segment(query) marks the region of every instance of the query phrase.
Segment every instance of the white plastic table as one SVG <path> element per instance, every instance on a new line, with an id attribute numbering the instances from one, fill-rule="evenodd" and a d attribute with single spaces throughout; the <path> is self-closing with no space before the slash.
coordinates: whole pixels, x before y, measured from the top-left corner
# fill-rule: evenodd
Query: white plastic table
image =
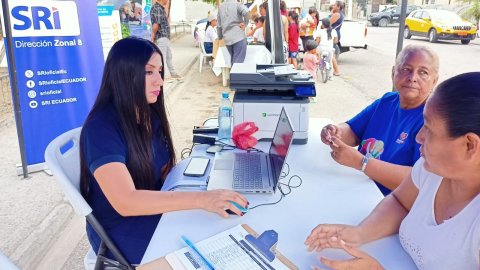
<path id="1" fill-rule="evenodd" d="M 338 164 L 330 157 L 330 148 L 322 143 L 319 136 L 321 128 L 333 121 L 326 119 L 310 119 L 309 142 L 305 145 L 293 145 L 287 158 L 291 173 L 281 183 L 286 183 L 292 175 L 299 175 L 303 181 L 301 186 L 295 189 L 278 204 L 270 206 L 264 206 L 251 210 L 242 217 L 232 215 L 226 220 L 218 215 L 201 210 L 180 211 L 164 214 L 160 221 L 142 260 L 142 265 L 184 247 L 180 237 L 185 234 L 192 242 L 197 242 L 240 224 L 248 224 L 258 233 L 272 229 L 278 232 L 279 238 L 277 249 L 301 269 L 310 269 L 311 265 L 321 265 L 317 259 L 319 255 L 335 259 L 352 258 L 342 250 L 328 249 L 319 253 L 313 252 L 309 253 L 304 243 L 313 228 L 322 223 L 335 223 L 355 225 L 363 220 L 383 198 L 373 181 L 359 171 Z M 394 235 L 365 245 L 360 247 L 377 259 L 388 270 L 403 269 L 418 269 L 399 243 L 398 235 Z M 276 202 L 280 195 L 277 191 L 276 195 L 259 194 L 245 195 L 251 207 L 261 203 Z M 258 144 L 258 148 L 268 152 L 269 143 L 263 142 Z M 191 155 L 204 155 L 204 148 L 197 147 Z M 293 179 L 291 185 L 298 185 L 298 180 Z"/>
<path id="2" fill-rule="evenodd" d="M 231 61 L 231 56 L 226 48 L 227 47 L 219 47 L 214 64 L 212 69 L 216 76 L 222 75 L 223 86 L 227 86 L 227 82 L 229 79 L 229 70 L 232 66 Z M 271 54 L 265 46 L 259 45 L 248 45 L 247 48 L 246 57 L 244 63 L 269 64 L 272 62 L 272 58 Z"/>

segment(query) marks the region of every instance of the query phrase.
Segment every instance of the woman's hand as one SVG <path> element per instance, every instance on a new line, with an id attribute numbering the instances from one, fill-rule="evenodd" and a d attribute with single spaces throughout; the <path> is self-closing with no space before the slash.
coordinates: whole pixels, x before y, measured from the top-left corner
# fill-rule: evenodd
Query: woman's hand
<path id="1" fill-rule="evenodd" d="M 331 155 L 334 160 L 340 164 L 346 166 L 354 168 L 361 171 L 362 166 L 363 156 L 360 152 L 350 146 L 345 144 L 342 140 L 336 137 L 332 136 L 331 142 L 329 143 L 332 150 Z"/>
<path id="2" fill-rule="evenodd" d="M 385 270 L 377 260 L 368 254 L 346 243 L 342 240 L 340 240 L 340 246 L 348 253 L 354 257 L 354 259 L 344 260 L 343 261 L 337 260 L 331 260 L 326 258 L 318 257 L 322 264 L 336 270 Z M 317 270 L 322 270 L 318 267 L 313 265 L 312 269 Z"/>
<path id="3" fill-rule="evenodd" d="M 341 139 L 342 132 L 341 131 L 336 125 L 329 124 L 322 129 L 321 134 L 321 139 L 324 144 L 330 145 L 332 140 L 332 136 L 334 136 L 340 139 Z"/>
<path id="4" fill-rule="evenodd" d="M 224 209 L 226 208 L 229 209 L 235 213 L 239 216 L 243 216 L 243 214 L 237 207 L 233 205 L 230 201 L 234 202 L 243 207 L 246 208 L 249 203 L 243 196 L 236 192 L 228 190 L 214 190 L 210 191 L 202 192 L 201 191 L 199 204 L 201 208 L 207 211 L 217 213 L 223 217 L 228 219 L 229 215 Z"/>
<path id="5" fill-rule="evenodd" d="M 304 244 L 309 246 L 308 251 L 310 252 L 316 249 L 317 253 L 326 248 L 342 248 L 340 243 L 341 239 L 349 243 L 349 245 L 356 246 L 363 244 L 361 231 L 359 227 L 346 225 L 336 224 L 322 224 L 314 228 L 311 233 L 307 238 Z"/>

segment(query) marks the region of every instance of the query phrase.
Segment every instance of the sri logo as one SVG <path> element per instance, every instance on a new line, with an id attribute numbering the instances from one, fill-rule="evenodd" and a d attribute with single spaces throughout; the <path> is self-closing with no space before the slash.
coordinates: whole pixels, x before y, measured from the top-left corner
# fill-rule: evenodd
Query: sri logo
<path id="1" fill-rule="evenodd" d="M 74 1 L 60 1 L 24 0 L 11 8 L 12 33 L 13 37 L 30 37 L 53 36 L 76 36 L 80 35 L 80 28 L 78 16 L 77 6 Z"/>
<path id="2" fill-rule="evenodd" d="M 266 113 L 262 113 L 262 117 L 266 117 L 268 115 Z"/>

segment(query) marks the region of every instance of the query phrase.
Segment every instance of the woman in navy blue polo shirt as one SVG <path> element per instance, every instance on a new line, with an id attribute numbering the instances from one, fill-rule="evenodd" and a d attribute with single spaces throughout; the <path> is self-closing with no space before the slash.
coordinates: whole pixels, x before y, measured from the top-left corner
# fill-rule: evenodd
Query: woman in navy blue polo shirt
<path id="1" fill-rule="evenodd" d="M 175 157 L 171 134 L 164 104 L 163 87 L 164 80 L 163 58 L 158 48 L 152 43 L 144 39 L 128 38 L 119 41 L 112 47 L 105 64 L 102 82 L 98 96 L 83 128 L 80 141 L 81 175 L 80 184 L 82 194 L 93 210 L 94 215 L 131 264 L 139 264 L 161 217 L 161 213 L 191 209 L 202 209 L 218 213 L 224 217 L 230 216 L 223 209 L 228 208 L 240 215 L 240 211 L 228 201 L 233 201 L 244 207 L 249 203 L 244 197 L 237 193 L 225 190 L 201 192 L 165 192 L 159 191 L 167 175 L 175 164 Z M 87 221 L 87 236 L 96 254 L 102 241 Z M 113 259 L 112 254 L 107 255 Z"/>
<path id="2" fill-rule="evenodd" d="M 362 171 L 368 176 L 375 181 L 381 192 L 386 195 L 399 186 L 402 181 L 411 171 L 412 167 L 420 157 L 419 144 L 414 140 L 423 125 L 423 109 L 428 97 L 438 81 L 439 60 L 437 55 L 429 47 L 408 45 L 398 56 L 395 65 L 392 70 L 392 77 L 394 85 L 398 92 L 390 92 L 374 102 L 353 118 L 345 123 L 337 125 L 328 125 L 321 131 L 321 138 L 324 143 L 330 146 L 332 150 L 331 154 L 333 159 L 339 163 Z M 358 146 L 358 151 L 353 150 L 352 146 Z"/>

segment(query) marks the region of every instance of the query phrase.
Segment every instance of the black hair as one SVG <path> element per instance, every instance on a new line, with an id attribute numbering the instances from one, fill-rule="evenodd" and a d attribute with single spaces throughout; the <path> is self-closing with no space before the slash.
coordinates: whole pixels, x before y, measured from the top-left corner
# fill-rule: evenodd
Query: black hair
<path id="1" fill-rule="evenodd" d="M 332 39 L 332 35 L 331 35 L 333 28 L 331 26 L 330 20 L 327 18 L 323 18 L 321 22 L 322 22 L 322 24 L 326 30 L 328 35 L 328 40 L 331 40 Z"/>
<path id="2" fill-rule="evenodd" d="M 265 9 L 267 12 L 268 8 L 268 2 L 264 1 L 266 2 L 263 2 L 262 5 L 261 3 L 259 7 Z"/>
<path id="3" fill-rule="evenodd" d="M 287 10 L 287 6 L 285 2 L 285 1 L 281 1 L 280 4 L 280 10 L 285 12 L 289 11 Z"/>
<path id="4" fill-rule="evenodd" d="M 207 22 L 205 30 L 206 32 L 208 28 L 211 24 L 211 22 L 207 20 Z"/>
<path id="5" fill-rule="evenodd" d="M 336 4 L 340 9 L 342 12 L 344 9 L 344 2 L 342 1 L 338 1 L 338 0 L 335 2 Z"/>
<path id="6" fill-rule="evenodd" d="M 313 7 L 310 7 L 308 12 L 309 14 L 316 13 L 317 24 L 315 28 L 315 30 L 318 26 L 320 21 L 319 13 L 316 8 L 312 6 Z"/>
<path id="7" fill-rule="evenodd" d="M 435 105 L 435 111 L 446 121 L 447 134 L 452 138 L 457 138 L 471 132 L 480 136 L 480 72 L 471 72 L 458 75 L 447 80 L 438 85 L 431 98 L 432 101 Z"/>
<path id="8" fill-rule="evenodd" d="M 254 22 L 256 22 L 254 23 L 260 22 L 264 23 L 266 19 L 265 16 L 262 16 L 255 18 Z"/>
<path id="9" fill-rule="evenodd" d="M 316 48 L 317 48 L 318 44 L 313 40 L 307 40 L 306 45 L 305 43 L 305 47 L 306 51 L 310 51 Z"/>
<path id="10" fill-rule="evenodd" d="M 288 16 L 292 17 L 292 18 L 295 22 L 297 25 L 297 29 L 298 33 L 300 31 L 300 27 L 299 23 L 298 14 L 293 11 L 289 11 Z"/>
<path id="11" fill-rule="evenodd" d="M 156 117 L 160 119 L 161 123 L 157 136 L 165 141 L 169 154 L 169 160 L 163 173 L 162 180 L 168 174 L 175 164 L 175 154 L 168 119 L 166 113 L 164 99 L 164 90 L 162 85 L 156 103 L 148 104 L 145 94 L 145 67 L 154 54 L 159 54 L 162 59 L 162 67 L 165 61 L 158 47 L 150 41 L 144 39 L 129 37 L 116 42 L 110 50 L 104 67 L 102 80 L 99 92 L 92 109 L 86 119 L 85 124 L 101 110 L 113 105 L 117 115 L 117 120 L 126 140 L 128 149 L 128 156 L 125 162 L 128 168 L 136 189 L 154 190 L 155 186 L 155 175 L 152 162 L 153 131 L 151 125 L 151 118 Z M 80 190 L 85 199 L 88 195 L 90 182 L 89 171 L 83 150 L 83 130 L 80 139 Z M 162 79 L 164 78 L 164 68 L 160 71 Z"/>

